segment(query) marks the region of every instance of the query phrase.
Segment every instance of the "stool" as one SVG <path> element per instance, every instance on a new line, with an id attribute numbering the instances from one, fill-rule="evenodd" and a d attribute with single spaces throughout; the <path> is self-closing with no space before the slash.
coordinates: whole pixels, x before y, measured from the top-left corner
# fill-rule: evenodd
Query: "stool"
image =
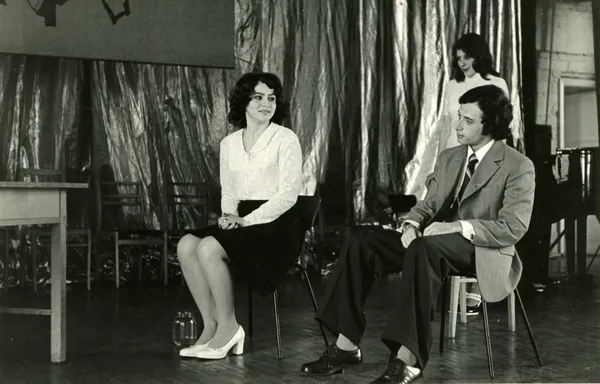
<path id="1" fill-rule="evenodd" d="M 449 338 L 455 338 L 458 313 L 458 305 L 460 302 L 460 317 L 461 323 L 467 323 L 467 317 L 466 290 L 466 284 L 471 283 L 477 283 L 477 279 L 473 277 L 457 276 L 450 276 L 450 312 L 449 325 L 446 336 Z M 514 332 L 516 329 L 515 306 L 515 302 L 514 291 L 508 297 L 508 327 L 509 331 Z"/>

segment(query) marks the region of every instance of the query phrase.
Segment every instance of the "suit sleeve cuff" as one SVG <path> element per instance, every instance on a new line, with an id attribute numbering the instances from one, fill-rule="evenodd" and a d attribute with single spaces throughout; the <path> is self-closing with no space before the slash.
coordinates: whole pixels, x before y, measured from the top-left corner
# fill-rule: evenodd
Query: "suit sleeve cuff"
<path id="1" fill-rule="evenodd" d="M 402 232 L 405 227 L 405 225 L 409 224 L 413 226 L 417 229 L 420 229 L 420 227 L 419 223 L 413 220 L 408 219 L 404 221 L 403 221 L 400 227 L 401 228 L 400 232 Z"/>
<path id="2" fill-rule="evenodd" d="M 465 238 L 471 242 L 474 240 L 475 235 L 473 226 L 470 222 L 462 220 L 458 220 L 462 228 L 461 233 Z"/>
<path id="3" fill-rule="evenodd" d="M 250 216 L 251 215 L 246 215 L 245 217 L 241 217 L 241 218 L 244 222 L 244 226 L 249 226 L 254 225 L 254 222 Z"/>

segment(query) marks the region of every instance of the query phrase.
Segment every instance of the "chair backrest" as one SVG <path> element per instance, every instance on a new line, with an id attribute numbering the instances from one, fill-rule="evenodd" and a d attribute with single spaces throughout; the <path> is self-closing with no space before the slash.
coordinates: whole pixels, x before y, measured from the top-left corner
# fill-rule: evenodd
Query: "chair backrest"
<path id="1" fill-rule="evenodd" d="M 144 204 L 142 186 L 142 182 L 102 182 L 100 190 L 102 214 L 102 223 L 101 227 L 105 229 L 141 229 L 143 226 Z"/>
<path id="2" fill-rule="evenodd" d="M 305 231 L 310 229 L 314 224 L 320 206 L 321 200 L 319 196 L 298 196 L 297 203 L 297 209 L 299 210 L 302 229 Z"/>
<path id="3" fill-rule="evenodd" d="M 27 168 L 23 168 L 20 172 L 23 181 L 32 182 L 65 182 L 65 176 L 62 170 L 56 169 L 47 169 Z"/>
<path id="4" fill-rule="evenodd" d="M 167 206 L 170 212 L 171 221 L 170 226 L 171 229 L 196 229 L 201 228 L 207 225 L 209 212 L 210 200 L 209 186 L 204 183 L 182 182 L 172 182 L 167 185 Z"/>

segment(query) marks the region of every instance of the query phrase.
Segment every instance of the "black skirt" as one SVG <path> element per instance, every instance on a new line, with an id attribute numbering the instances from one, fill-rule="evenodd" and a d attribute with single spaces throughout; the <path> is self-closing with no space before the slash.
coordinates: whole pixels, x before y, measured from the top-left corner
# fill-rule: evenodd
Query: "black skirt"
<path id="1" fill-rule="evenodd" d="M 220 244 L 226 252 L 231 262 L 231 268 L 234 276 L 248 282 L 254 291 L 264 296 L 272 292 L 278 287 L 289 270 L 297 261 L 304 238 L 304 231 L 301 224 L 299 208 L 297 203 L 273 222 L 254 225 L 227 230 L 222 230 L 216 225 L 208 226 L 193 234 L 200 237 L 213 236 Z M 241 218 L 259 207 L 267 201 L 247 200 L 239 202 L 238 211 Z"/>

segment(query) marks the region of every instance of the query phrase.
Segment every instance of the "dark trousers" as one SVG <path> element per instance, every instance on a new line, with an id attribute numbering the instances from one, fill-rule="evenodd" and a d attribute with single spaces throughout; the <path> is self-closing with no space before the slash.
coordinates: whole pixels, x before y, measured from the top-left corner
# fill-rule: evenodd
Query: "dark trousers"
<path id="1" fill-rule="evenodd" d="M 406 250 L 402 245 L 400 233 L 390 230 L 357 227 L 348 237 L 341 248 L 335 270 L 327 285 L 316 319 L 335 334 L 342 334 L 358 345 L 363 335 L 365 326 L 364 303 L 377 275 L 402 271 L 399 294 L 396 305 L 391 313 L 381 339 L 395 355 L 402 344 L 409 349 L 417 358 L 421 368 L 426 367 L 432 342 L 432 330 L 431 323 L 434 317 L 438 294 L 443 280 L 449 273 L 467 273 L 475 270 L 475 253 L 473 245 L 458 233 L 435 236 L 420 237 L 414 240 Z"/>

